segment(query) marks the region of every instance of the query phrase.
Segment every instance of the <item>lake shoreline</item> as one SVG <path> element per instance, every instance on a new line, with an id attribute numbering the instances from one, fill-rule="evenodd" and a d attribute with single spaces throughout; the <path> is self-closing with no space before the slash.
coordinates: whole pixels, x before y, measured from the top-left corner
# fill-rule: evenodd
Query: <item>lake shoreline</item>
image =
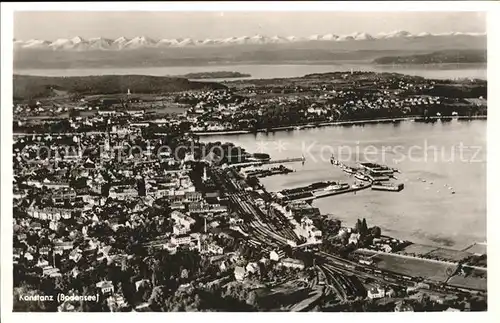
<path id="1" fill-rule="evenodd" d="M 222 63 L 214 64 L 181 66 L 139 67 L 101 67 L 85 68 L 71 67 L 66 69 L 44 68 L 14 68 L 14 74 L 40 76 L 65 76 L 120 75 L 149 75 L 153 76 L 180 75 L 195 73 L 215 72 L 230 68 L 232 71 L 251 75 L 251 77 L 234 78 L 204 79 L 205 80 L 215 80 L 221 82 L 225 80 L 232 81 L 251 79 L 273 79 L 302 77 L 308 74 L 313 74 L 335 72 L 348 72 L 352 70 L 369 72 L 390 73 L 397 73 L 423 77 L 429 79 L 443 79 L 470 78 L 487 79 L 486 71 L 488 67 L 484 64 L 455 64 L 430 67 L 420 66 L 379 66 L 367 61 L 301 61 L 297 62 L 263 63 L 255 62 L 247 62 L 236 64 L 226 64 Z"/>
<path id="2" fill-rule="evenodd" d="M 483 147 L 486 123 L 482 117 L 483 122 L 436 122 L 432 123 L 406 121 L 395 126 L 391 123 L 366 123 L 366 127 L 334 126 L 298 131 L 279 131 L 267 136 L 264 132 L 238 135 L 213 134 L 199 138 L 204 142 L 231 142 L 247 151 L 258 150 L 280 159 L 303 155 L 305 150 L 314 157 L 303 164 L 298 163 L 292 167 L 296 172 L 262 179 L 262 183 L 268 190 L 273 192 L 292 187 L 305 186 L 317 181 L 345 181 L 345 174 L 320 157 L 332 155 L 329 150 L 325 151 L 323 147 L 333 147 L 332 153 L 337 154 L 353 152 L 349 162 L 370 161 L 383 163 L 401 170 L 402 174 L 397 180 L 405 183 L 405 190 L 394 194 L 385 194 L 369 190 L 357 195 L 348 195 L 317 200 L 312 204 L 323 213 L 340 220 L 348 226 L 363 214 L 367 221 L 381 227 L 385 235 L 412 242 L 416 245 L 429 245 L 446 249 L 463 250 L 477 241 L 486 241 L 486 195 L 485 162 L 472 163 L 466 162 L 469 157 L 485 160 L 486 149 L 481 149 L 480 155 L 474 157 L 475 151 L 465 150 L 463 154 L 464 161 L 447 162 L 453 148 L 461 141 L 465 146 Z M 421 146 L 426 139 L 434 147 L 444 147 L 445 159 L 434 159 L 434 154 L 428 152 L 432 162 L 423 162 L 426 150 L 412 150 L 412 158 L 403 158 L 396 165 L 391 159 L 406 154 L 408 147 Z M 380 153 L 386 145 L 405 148 L 396 155 L 363 153 L 367 147 L 375 147 Z M 457 193 L 452 195 L 447 187 L 452 187 Z"/>
<path id="3" fill-rule="evenodd" d="M 348 125 L 373 124 L 382 123 L 390 123 L 404 121 L 414 121 L 422 116 L 410 116 L 408 117 L 388 118 L 384 118 L 364 120 L 337 121 L 335 122 L 324 122 L 316 124 L 299 124 L 292 126 L 278 127 L 267 129 L 258 129 L 254 131 L 248 130 L 223 130 L 221 131 L 217 130 L 211 131 L 193 132 L 194 135 L 201 136 L 230 135 L 236 135 L 257 133 L 276 132 L 281 131 L 302 130 L 320 127 L 345 126 Z M 429 117 L 430 120 L 438 121 L 442 118 L 451 118 L 454 120 L 487 120 L 487 116 L 458 116 L 454 117 L 450 116 L 444 116 L 440 117 Z"/>

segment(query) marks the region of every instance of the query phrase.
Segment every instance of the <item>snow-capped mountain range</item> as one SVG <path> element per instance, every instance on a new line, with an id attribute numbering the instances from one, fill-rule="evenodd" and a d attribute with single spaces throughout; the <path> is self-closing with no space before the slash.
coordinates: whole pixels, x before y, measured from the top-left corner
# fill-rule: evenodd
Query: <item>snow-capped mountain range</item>
<path id="1" fill-rule="evenodd" d="M 386 33 L 380 33 L 376 35 L 372 35 L 364 32 L 358 32 L 346 35 L 324 34 L 326 35 L 314 35 L 307 37 L 299 37 L 291 36 L 285 37 L 276 35 L 270 37 L 261 35 L 249 36 L 233 37 L 222 39 L 211 39 L 197 40 L 190 38 L 166 39 L 155 40 L 145 36 L 139 36 L 131 39 L 124 37 L 120 37 L 115 40 L 101 37 L 85 39 L 81 37 L 77 36 L 70 39 L 58 39 L 54 41 L 50 41 L 37 39 L 25 40 L 27 41 L 14 39 L 14 49 L 36 49 L 82 51 L 91 50 L 121 50 L 147 48 L 180 47 L 207 46 L 242 45 L 247 45 L 282 44 L 300 42 L 335 42 L 358 41 L 373 41 L 385 39 L 407 38 L 444 37 L 462 36 L 477 37 L 486 36 L 486 33 L 472 33 L 454 32 L 437 34 L 433 34 L 425 32 L 417 34 L 412 34 L 406 31 L 394 31 Z"/>

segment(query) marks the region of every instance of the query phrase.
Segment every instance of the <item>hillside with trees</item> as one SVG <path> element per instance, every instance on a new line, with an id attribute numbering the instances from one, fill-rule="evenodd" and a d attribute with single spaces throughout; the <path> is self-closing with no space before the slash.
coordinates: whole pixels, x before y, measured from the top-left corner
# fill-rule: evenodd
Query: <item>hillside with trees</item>
<path id="1" fill-rule="evenodd" d="M 128 89 L 133 89 L 134 93 L 140 94 L 163 93 L 178 92 L 191 90 L 214 89 L 222 89 L 226 86 L 217 83 L 209 82 L 201 82 L 191 81 L 184 78 L 150 76 L 142 75 L 109 75 L 95 76 L 73 77 L 50 77 L 19 75 L 14 75 L 13 80 L 13 93 L 14 99 L 20 100 L 54 96 L 54 91 L 62 91 L 71 94 L 89 95 L 94 94 L 109 94 L 126 93 Z"/>
<path id="2" fill-rule="evenodd" d="M 443 51 L 438 51 L 426 54 L 411 55 L 405 56 L 386 56 L 375 59 L 373 63 L 377 64 L 437 64 L 460 63 L 464 64 L 479 63 L 486 63 L 487 59 L 487 52 L 484 50 L 445 50 Z"/>

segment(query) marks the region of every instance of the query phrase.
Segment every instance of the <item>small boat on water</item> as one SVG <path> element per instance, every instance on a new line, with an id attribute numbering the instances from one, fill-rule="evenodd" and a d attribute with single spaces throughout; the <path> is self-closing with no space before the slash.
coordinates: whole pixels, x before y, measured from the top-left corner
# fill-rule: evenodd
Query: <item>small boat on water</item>
<path id="1" fill-rule="evenodd" d="M 339 161 L 332 155 L 330 158 L 330 160 L 331 164 L 335 165 L 339 166 L 337 165 L 341 165 Z"/>
<path id="2" fill-rule="evenodd" d="M 330 185 L 323 190 L 327 192 L 336 191 L 349 188 L 349 184 L 345 183 L 338 183 L 340 184 Z"/>
<path id="3" fill-rule="evenodd" d="M 294 130 L 300 130 L 304 128 L 300 126 L 296 126 L 295 125 Z"/>
<path id="4" fill-rule="evenodd" d="M 370 180 L 366 175 L 358 173 L 357 173 L 353 176 L 356 178 L 363 181 L 368 181 Z"/>
<path id="5" fill-rule="evenodd" d="M 373 182 L 377 182 L 388 181 L 390 180 L 390 177 L 388 176 L 381 176 L 373 175 L 369 174 L 371 175 L 367 175 L 368 179 Z"/>
<path id="6" fill-rule="evenodd" d="M 365 183 L 362 182 L 358 183 L 357 182 L 352 185 L 351 186 L 352 189 L 357 189 L 362 188 L 366 186 Z"/>
<path id="7" fill-rule="evenodd" d="M 357 171 L 352 168 L 350 167 L 345 167 L 344 166 L 343 171 L 349 174 L 353 174 Z"/>
<path id="8" fill-rule="evenodd" d="M 376 190 L 389 191 L 398 192 L 404 189 L 404 185 L 403 183 L 395 184 L 390 183 L 374 182 L 371 187 L 372 190 Z"/>

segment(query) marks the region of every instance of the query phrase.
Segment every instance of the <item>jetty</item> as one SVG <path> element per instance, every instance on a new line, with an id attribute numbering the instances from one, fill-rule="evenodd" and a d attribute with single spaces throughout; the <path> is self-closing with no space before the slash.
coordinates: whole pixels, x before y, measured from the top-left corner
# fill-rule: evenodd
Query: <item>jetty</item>
<path id="1" fill-rule="evenodd" d="M 280 164 L 285 163 L 300 162 L 304 162 L 306 161 L 305 157 L 298 157 L 296 158 L 288 158 L 275 160 L 263 161 L 263 164 Z"/>
<path id="2" fill-rule="evenodd" d="M 255 161 L 236 163 L 228 165 L 228 167 L 241 167 L 239 168 L 254 166 L 259 166 L 273 164 L 280 164 L 287 163 L 300 162 L 305 163 L 305 157 L 297 157 L 293 158 L 288 158 L 273 160 L 265 160 Z"/>
<path id="3" fill-rule="evenodd" d="M 349 188 L 328 192 L 323 192 L 315 194 L 314 193 L 314 198 L 317 199 L 332 196 L 349 193 L 359 191 L 370 188 L 372 184 L 365 184 L 367 185 L 359 186 L 350 186 Z"/>

